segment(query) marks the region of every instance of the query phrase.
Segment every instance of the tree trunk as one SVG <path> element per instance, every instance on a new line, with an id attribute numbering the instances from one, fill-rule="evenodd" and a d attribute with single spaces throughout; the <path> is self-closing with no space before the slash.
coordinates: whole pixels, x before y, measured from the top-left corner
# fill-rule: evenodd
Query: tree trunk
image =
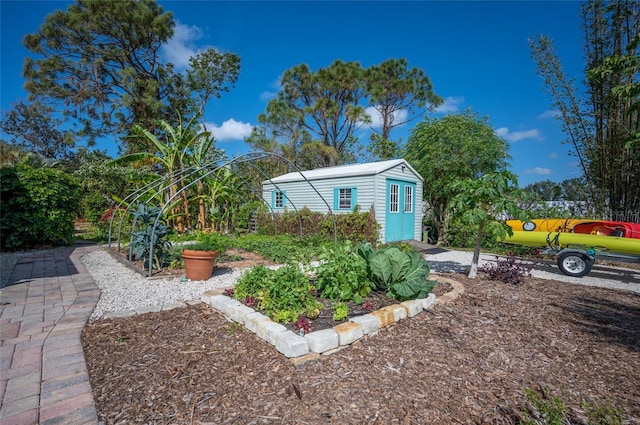
<path id="1" fill-rule="evenodd" d="M 448 245 L 448 231 L 450 214 L 443 210 L 439 216 L 440 220 L 439 221 L 437 217 L 434 221 L 435 226 L 438 234 L 438 239 L 436 245 L 440 246 L 444 245 Z"/>
<path id="2" fill-rule="evenodd" d="M 198 190 L 198 194 L 200 198 L 199 203 L 199 210 L 198 225 L 201 230 L 204 230 L 206 227 L 205 204 L 203 196 L 204 192 L 204 185 L 200 180 L 197 184 Z"/>
<path id="3" fill-rule="evenodd" d="M 468 275 L 469 278 L 475 278 L 477 275 L 479 259 L 481 245 L 485 223 L 483 220 L 479 225 L 476 242 L 473 255 L 470 271 Z"/>

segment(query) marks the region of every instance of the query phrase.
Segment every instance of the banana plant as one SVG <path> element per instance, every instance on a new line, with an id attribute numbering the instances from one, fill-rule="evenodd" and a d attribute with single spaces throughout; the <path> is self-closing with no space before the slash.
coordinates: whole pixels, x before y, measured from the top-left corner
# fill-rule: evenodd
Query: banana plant
<path id="1" fill-rule="evenodd" d="M 224 151 L 214 147 L 215 138 L 211 137 L 204 137 L 199 139 L 193 148 L 191 156 L 186 159 L 190 166 L 204 166 L 207 164 L 214 164 L 219 160 L 224 159 Z M 199 178 L 203 173 L 199 173 L 196 177 L 198 179 L 196 183 L 197 193 L 195 199 L 198 203 L 198 213 L 197 226 L 203 229 L 207 226 L 206 202 L 207 197 L 205 194 L 207 186 L 214 181 L 210 176 L 206 176 Z M 207 172 L 210 168 L 204 168 L 203 171 Z"/>
<path id="2" fill-rule="evenodd" d="M 184 191 L 187 181 L 184 171 L 187 166 L 195 163 L 195 156 L 202 158 L 206 156 L 208 151 L 213 147 L 213 141 L 210 132 L 204 131 L 197 132 L 192 129 L 196 123 L 197 116 L 192 117 L 186 124 L 178 111 L 178 125 L 174 127 L 163 119 L 158 123 L 165 136 L 161 139 L 154 134 L 138 125 L 134 126 L 132 130 L 134 137 L 144 138 L 155 147 L 156 152 L 142 152 L 125 155 L 112 161 L 113 164 L 144 164 L 159 165 L 162 169 L 161 173 L 170 179 L 167 185 L 168 193 L 164 194 L 165 199 L 172 199 L 179 193 L 182 201 L 180 205 L 172 210 L 179 231 L 183 233 L 185 226 L 190 228 L 189 201 L 188 194 Z"/>

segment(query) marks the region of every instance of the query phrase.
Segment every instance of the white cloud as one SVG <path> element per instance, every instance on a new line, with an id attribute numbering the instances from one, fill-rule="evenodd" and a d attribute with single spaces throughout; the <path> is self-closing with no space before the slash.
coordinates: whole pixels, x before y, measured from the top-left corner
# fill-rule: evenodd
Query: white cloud
<path id="1" fill-rule="evenodd" d="M 438 107 L 434 110 L 438 113 L 446 113 L 455 112 L 459 111 L 459 105 L 464 104 L 465 98 L 461 96 L 457 97 L 450 96 L 445 98 L 443 103 Z"/>
<path id="2" fill-rule="evenodd" d="M 535 167 L 531 169 L 527 169 L 523 171 L 523 174 L 528 174 L 545 175 L 549 175 L 553 173 L 550 169 L 542 167 Z"/>
<path id="3" fill-rule="evenodd" d="M 265 101 L 271 100 L 272 99 L 276 97 L 278 93 L 282 90 L 281 79 L 282 75 L 280 75 L 273 83 L 272 81 L 271 87 L 274 90 L 267 90 L 260 94 L 260 100 Z"/>
<path id="4" fill-rule="evenodd" d="M 547 110 L 538 116 L 539 119 L 541 119 L 556 118 L 560 116 L 560 112 L 557 110 Z"/>
<path id="5" fill-rule="evenodd" d="M 275 98 L 277 96 L 277 92 L 269 91 L 265 91 L 260 94 L 259 99 L 262 101 L 268 101 Z"/>
<path id="6" fill-rule="evenodd" d="M 373 107 L 369 107 L 364 110 L 371 118 L 371 123 L 367 125 L 370 128 L 382 128 L 382 118 L 378 111 Z M 394 123 L 402 122 L 407 119 L 407 110 L 399 110 L 394 113 Z"/>
<path id="7" fill-rule="evenodd" d="M 539 131 L 536 129 L 526 130 L 524 131 L 510 132 L 507 127 L 502 127 L 495 130 L 496 135 L 503 138 L 509 142 L 517 142 L 524 139 L 534 139 L 539 140 L 541 139 Z"/>
<path id="8" fill-rule="evenodd" d="M 250 135 L 253 127 L 251 124 L 236 121 L 233 119 L 229 119 L 218 126 L 212 123 L 207 123 L 206 125 L 213 135 L 216 141 L 221 141 L 242 140 Z"/>
<path id="9" fill-rule="evenodd" d="M 557 152 L 551 152 L 547 157 L 550 159 L 556 159 L 558 156 Z"/>
<path id="10" fill-rule="evenodd" d="M 204 33 L 199 27 L 186 25 L 177 22 L 175 27 L 173 36 L 161 47 L 161 53 L 163 58 L 167 62 L 173 63 L 178 70 L 183 70 L 189 67 L 189 59 L 200 52 L 204 51 L 207 47 L 196 48 L 195 42 L 203 37 Z"/>

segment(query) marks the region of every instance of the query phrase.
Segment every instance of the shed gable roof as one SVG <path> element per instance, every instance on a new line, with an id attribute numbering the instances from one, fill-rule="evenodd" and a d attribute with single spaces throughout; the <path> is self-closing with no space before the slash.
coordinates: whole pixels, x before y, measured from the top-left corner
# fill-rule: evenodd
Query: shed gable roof
<path id="1" fill-rule="evenodd" d="M 292 172 L 265 181 L 262 183 L 279 183 L 299 181 L 304 180 L 300 173 L 302 173 L 307 180 L 316 180 L 332 178 L 348 177 L 372 175 L 377 175 L 399 165 L 406 165 L 416 177 L 422 181 L 422 177 L 403 159 L 395 159 L 386 161 L 372 162 L 368 163 L 343 165 L 331 167 L 321 168 L 299 172 L 298 171 Z"/>

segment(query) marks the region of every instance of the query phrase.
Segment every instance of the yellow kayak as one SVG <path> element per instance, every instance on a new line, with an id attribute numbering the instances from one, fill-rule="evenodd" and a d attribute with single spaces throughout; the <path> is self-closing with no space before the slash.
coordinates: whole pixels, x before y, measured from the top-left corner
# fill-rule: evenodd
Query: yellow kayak
<path id="1" fill-rule="evenodd" d="M 555 247 L 564 248 L 569 248 L 585 250 L 593 250 L 597 253 L 614 253 L 640 256 L 640 239 L 611 236 L 603 236 L 586 234 L 563 232 L 523 231 L 514 231 L 512 236 L 508 236 L 501 242 L 513 244 L 544 248 L 550 245 Z"/>
<path id="2" fill-rule="evenodd" d="M 507 220 L 506 224 L 510 226 L 514 231 L 541 232 L 570 232 L 576 224 L 595 221 L 590 219 L 560 219 L 547 218 L 543 219 L 535 219 L 525 222 L 518 220 Z"/>

